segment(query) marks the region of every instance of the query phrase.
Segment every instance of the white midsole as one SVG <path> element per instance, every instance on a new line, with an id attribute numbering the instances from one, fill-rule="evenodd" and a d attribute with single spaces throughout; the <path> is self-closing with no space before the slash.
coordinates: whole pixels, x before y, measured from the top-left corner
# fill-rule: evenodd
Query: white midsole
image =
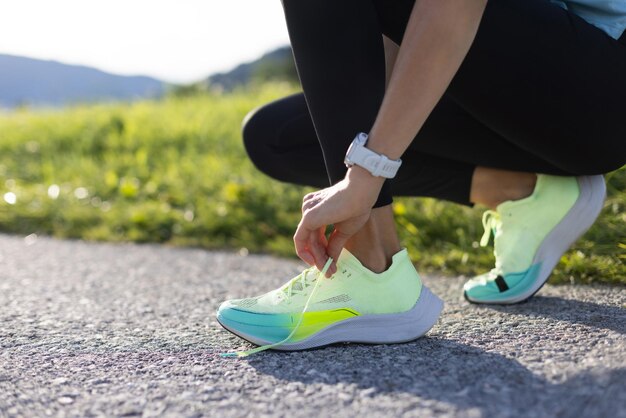
<path id="1" fill-rule="evenodd" d="M 435 325 L 443 308 L 443 301 L 431 292 L 426 286 L 422 286 L 420 297 L 412 309 L 406 312 L 389 314 L 367 314 L 347 319 L 331 325 L 308 338 L 294 343 L 285 343 L 272 349 L 278 350 L 300 350 L 342 342 L 367 343 L 399 343 L 413 340 L 423 335 Z M 273 342 L 249 335 L 222 324 L 228 330 L 241 337 L 258 345 L 267 345 Z"/>

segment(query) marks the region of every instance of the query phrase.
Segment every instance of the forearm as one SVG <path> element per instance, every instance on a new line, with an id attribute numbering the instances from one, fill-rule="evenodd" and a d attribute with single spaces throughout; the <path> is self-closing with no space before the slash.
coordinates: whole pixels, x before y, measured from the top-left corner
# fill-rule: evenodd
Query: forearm
<path id="1" fill-rule="evenodd" d="M 369 134 L 368 148 L 394 159 L 401 156 L 414 138 L 441 97 L 460 66 L 473 41 L 481 19 L 487 0 L 417 0 L 412 12 L 384 98 L 375 122 Z"/>

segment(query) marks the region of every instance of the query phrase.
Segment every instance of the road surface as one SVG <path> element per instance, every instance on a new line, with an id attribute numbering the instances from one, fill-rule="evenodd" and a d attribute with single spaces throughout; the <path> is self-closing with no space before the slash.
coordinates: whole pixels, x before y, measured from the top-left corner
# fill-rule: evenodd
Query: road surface
<path id="1" fill-rule="evenodd" d="M 217 353 L 252 347 L 219 327 L 213 314 L 222 299 L 255 295 L 278 286 L 300 271 L 302 263 L 266 256 L 172 248 L 154 245 L 115 245 L 0 235 L 0 417 L 69 416 L 234 416 L 329 416 L 588 417 L 626 417 L 626 289 L 622 287 L 546 286 L 530 303 L 507 307 L 472 306 L 461 298 L 462 278 L 424 277 L 426 284 L 447 303 L 442 319 L 427 336 L 411 343 L 389 346 L 343 345 L 297 353 L 266 352 L 244 359 L 224 359 Z"/>

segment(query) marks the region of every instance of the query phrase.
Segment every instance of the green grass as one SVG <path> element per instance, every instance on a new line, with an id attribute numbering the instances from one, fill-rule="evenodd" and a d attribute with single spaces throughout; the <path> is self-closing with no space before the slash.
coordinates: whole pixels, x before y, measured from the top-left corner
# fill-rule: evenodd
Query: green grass
<path id="1" fill-rule="evenodd" d="M 293 85 L 269 84 L 224 95 L 216 94 L 151 102 L 79 106 L 60 110 L 18 111 L 0 114 L 0 230 L 20 234 L 44 234 L 64 238 L 115 241 L 153 242 L 210 248 L 231 248 L 293 256 L 292 235 L 299 220 L 301 197 L 311 189 L 276 182 L 257 172 L 247 159 L 240 138 L 241 121 L 252 108 L 296 91 Z M 490 249 L 477 247 L 482 231 L 480 211 L 430 199 L 396 199 L 395 210 L 402 239 L 422 272 L 432 270 L 449 274 L 471 274 L 489 269 L 493 261 Z M 626 283 L 626 172 L 624 168 L 607 176 L 609 196 L 599 222 L 563 257 L 551 282 L 606 283 Z"/>

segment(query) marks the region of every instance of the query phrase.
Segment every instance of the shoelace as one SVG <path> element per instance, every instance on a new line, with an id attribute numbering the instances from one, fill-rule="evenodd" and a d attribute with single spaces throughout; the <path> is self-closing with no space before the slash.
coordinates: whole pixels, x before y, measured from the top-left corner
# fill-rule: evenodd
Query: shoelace
<path id="1" fill-rule="evenodd" d="M 315 284 L 305 304 L 302 312 L 296 325 L 290 334 L 286 338 L 279 342 L 258 347 L 251 350 L 227 353 L 221 353 L 220 357 L 244 357 L 270 349 L 284 344 L 291 339 L 301 325 L 304 315 L 307 310 L 311 300 L 315 294 L 319 284 L 324 277 L 333 260 L 332 258 L 329 258 L 321 271 L 320 271 L 315 280 Z M 291 281 L 287 287 L 289 290 L 298 277 Z M 301 275 L 303 277 L 298 280 L 306 280 L 307 273 L 306 275 L 304 271 Z"/>
<path id="2" fill-rule="evenodd" d="M 488 210 L 483 213 L 482 219 L 482 223 L 484 228 L 484 232 L 481 238 L 480 242 L 480 246 L 484 247 L 488 245 L 491 234 L 493 233 L 495 238 L 495 233 L 501 222 L 499 213 L 493 210 Z"/>
<path id="3" fill-rule="evenodd" d="M 483 213 L 482 220 L 484 231 L 480 241 L 480 246 L 484 247 L 488 245 L 492 232 L 494 236 L 494 249 L 493 253 L 496 260 L 495 267 L 491 271 L 491 276 L 494 278 L 501 274 L 502 270 L 502 262 L 498 256 L 497 246 L 495 240 L 496 233 L 501 226 L 501 215 L 497 212 L 493 210 L 488 210 Z"/>
<path id="4" fill-rule="evenodd" d="M 313 266 L 302 271 L 299 275 L 294 278 L 282 289 L 285 295 L 289 298 L 295 293 L 303 292 L 308 287 L 312 285 L 312 283 L 316 282 L 318 275 L 313 273 L 317 269 Z M 295 285 L 299 285 L 299 289 L 294 289 Z M 312 279 L 311 276 L 315 276 Z"/>

